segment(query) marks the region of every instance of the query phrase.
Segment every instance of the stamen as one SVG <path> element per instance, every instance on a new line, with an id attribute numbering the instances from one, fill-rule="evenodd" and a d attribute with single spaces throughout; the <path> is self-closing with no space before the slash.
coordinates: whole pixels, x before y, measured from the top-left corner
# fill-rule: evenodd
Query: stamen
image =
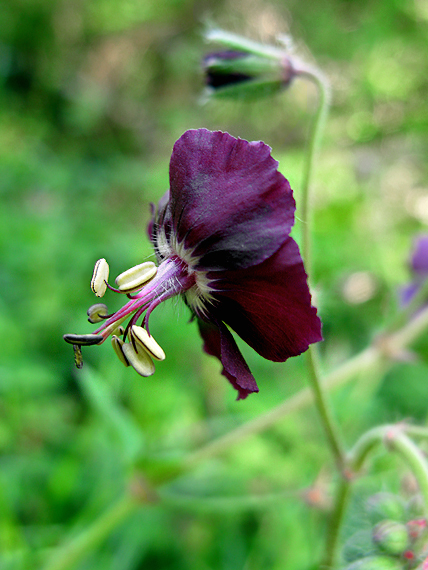
<path id="1" fill-rule="evenodd" d="M 129 363 L 134 369 L 137 373 L 144 377 L 147 377 L 153 375 L 155 371 L 155 367 L 148 353 L 144 350 L 136 352 L 133 347 L 130 343 L 124 343 L 121 348 L 123 352 L 125 357 Z"/>
<path id="2" fill-rule="evenodd" d="M 131 329 L 131 336 L 138 346 L 143 348 L 148 354 L 157 360 L 161 361 L 165 359 L 165 354 L 163 350 L 155 340 L 152 336 L 150 336 L 146 330 L 142 326 L 133 325 Z"/>
<path id="3" fill-rule="evenodd" d="M 109 275 L 109 266 L 106 260 L 103 258 L 97 261 L 95 265 L 93 274 L 91 282 L 91 288 L 97 297 L 101 297 L 105 294 L 107 287 L 107 283 Z"/>
<path id="4" fill-rule="evenodd" d="M 121 362 L 127 367 L 129 366 L 129 363 L 123 352 L 122 348 L 124 344 L 124 342 L 119 338 L 115 335 L 114 334 L 111 338 L 112 345 L 115 352 Z"/>
<path id="5" fill-rule="evenodd" d="M 125 293 L 131 293 L 140 289 L 145 284 L 151 280 L 156 275 L 158 268 L 153 262 L 144 262 L 144 263 L 137 265 L 120 274 L 115 280 L 117 286 L 119 291 Z"/>
<path id="6" fill-rule="evenodd" d="M 135 342 L 129 334 L 129 331 L 132 326 L 136 323 L 138 319 L 141 315 L 146 310 L 146 306 L 144 304 L 144 306 L 138 309 L 134 314 L 127 324 L 123 332 L 123 338 L 125 341 L 127 337 L 132 341 L 135 351 L 136 349 Z"/>
<path id="7" fill-rule="evenodd" d="M 117 293 L 121 293 L 123 292 L 118 289 L 112 286 L 108 283 L 106 283 L 106 287 L 110 290 Z"/>
<path id="8" fill-rule="evenodd" d="M 103 321 L 108 315 L 108 309 L 106 305 L 101 303 L 98 303 L 93 305 L 88 309 L 87 313 L 88 317 L 88 321 L 93 324 Z"/>
<path id="9" fill-rule="evenodd" d="M 83 366 L 83 360 L 82 355 L 81 348 L 79 345 L 75 344 L 73 344 L 74 355 L 75 359 L 75 364 L 77 369 L 81 369 Z"/>
<path id="10" fill-rule="evenodd" d="M 125 330 L 123 326 L 121 325 L 120 325 L 113 331 L 113 335 L 118 336 L 122 336 L 124 334 Z"/>
<path id="11" fill-rule="evenodd" d="M 138 291 L 122 308 L 110 315 L 104 303 L 97 303 L 88 308 L 88 322 L 102 324 L 91 334 L 67 334 L 63 337 L 66 342 L 74 345 L 76 365 L 81 366 L 82 359 L 79 346 L 101 344 L 112 334 L 112 347 L 125 367 L 131 365 L 142 377 L 154 374 L 155 368 L 152 358 L 160 361 L 165 359 L 164 351 L 150 334 L 148 327 L 149 316 L 160 303 L 196 285 L 194 273 L 189 273 L 187 265 L 175 258 L 166 260 L 160 264 L 159 268 L 152 262 L 146 262 L 132 268 L 118 276 L 116 280 L 118 290 L 108 284 L 109 267 L 105 259 L 97 260 L 90 286 L 97 296 L 102 296 L 108 288 L 118 292 L 128 294 L 133 291 Z M 142 327 L 136 324 L 145 312 Z M 128 319 L 127 325 L 121 326 Z M 125 342 L 128 337 L 129 342 Z"/>
<path id="12" fill-rule="evenodd" d="M 108 336 L 115 333 L 118 337 L 121 333 L 119 327 L 123 321 L 125 321 L 129 316 L 125 314 L 123 317 L 118 317 L 116 313 L 111 317 L 100 327 L 96 330 L 94 334 L 100 334 L 103 338 L 103 340 L 106 340 Z"/>
<path id="13" fill-rule="evenodd" d="M 104 340 L 102 335 L 90 334 L 83 335 L 71 334 L 63 334 L 63 339 L 67 342 L 74 345 L 83 346 L 88 346 L 92 345 L 99 344 Z"/>

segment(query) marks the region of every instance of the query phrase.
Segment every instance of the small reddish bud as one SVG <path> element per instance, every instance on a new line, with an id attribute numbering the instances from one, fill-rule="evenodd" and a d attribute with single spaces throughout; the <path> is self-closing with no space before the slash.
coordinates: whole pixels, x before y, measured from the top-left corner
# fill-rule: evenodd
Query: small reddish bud
<path id="1" fill-rule="evenodd" d="M 427 527 L 427 523 L 426 519 L 416 519 L 408 522 L 407 525 L 409 536 L 412 540 L 415 540 L 419 538 Z"/>

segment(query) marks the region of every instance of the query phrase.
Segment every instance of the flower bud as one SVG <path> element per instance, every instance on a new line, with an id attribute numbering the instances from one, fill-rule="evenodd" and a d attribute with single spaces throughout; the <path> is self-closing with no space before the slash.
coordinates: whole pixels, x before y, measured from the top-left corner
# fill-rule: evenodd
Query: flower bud
<path id="1" fill-rule="evenodd" d="M 224 97 L 233 97 L 256 98 L 260 96 L 269 95 L 279 91 L 290 83 L 295 74 L 289 57 L 284 54 L 276 58 L 272 58 L 243 51 L 230 50 L 209 54 L 203 59 L 203 66 L 209 95 Z"/>
<path id="2" fill-rule="evenodd" d="M 298 60 L 290 55 L 290 38 L 277 38 L 283 43 L 284 47 L 260 43 L 215 27 L 205 31 L 205 37 L 208 42 L 213 42 L 222 47 L 222 50 L 207 55 L 202 62 L 206 78 L 207 90 L 209 96 L 254 98 L 274 93 L 289 85 L 292 80 L 298 73 L 295 64 Z"/>
<path id="3" fill-rule="evenodd" d="M 404 521 L 406 516 L 406 509 L 404 501 L 398 496 L 394 494 L 385 492 L 380 492 L 370 497 L 367 501 L 366 506 L 366 510 L 372 521 L 376 523 L 386 519 L 397 521 Z"/>
<path id="4" fill-rule="evenodd" d="M 407 528 L 404 524 L 391 520 L 384 520 L 375 526 L 373 530 L 373 540 L 378 546 L 382 550 L 386 553 L 392 555 L 400 555 L 405 551 L 409 543 L 409 537 Z"/>
<path id="5" fill-rule="evenodd" d="M 403 567 L 399 560 L 386 556 L 369 556 L 354 562 L 350 565 L 346 566 L 344 570 L 402 570 Z"/>

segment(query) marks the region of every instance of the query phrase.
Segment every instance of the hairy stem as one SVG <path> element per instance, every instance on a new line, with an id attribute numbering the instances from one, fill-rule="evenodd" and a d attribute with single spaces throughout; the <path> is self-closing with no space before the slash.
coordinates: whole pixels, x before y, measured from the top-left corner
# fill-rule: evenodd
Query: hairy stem
<path id="1" fill-rule="evenodd" d="M 321 142 L 322 133 L 329 107 L 329 83 L 319 71 L 303 64 L 295 66 L 296 75 L 313 82 L 316 86 L 318 91 L 318 106 L 313 121 L 309 139 L 303 173 L 302 190 L 300 201 L 300 215 L 303 222 L 302 243 L 302 253 L 307 273 L 311 276 L 311 246 L 312 212 L 311 180 L 313 172 L 316 154 Z M 312 345 L 307 352 L 306 358 L 309 382 L 313 393 L 314 403 L 317 410 L 328 441 L 339 468 L 343 466 L 344 458 L 338 429 L 335 422 L 322 385 L 319 372 L 317 348 Z"/>
<path id="2" fill-rule="evenodd" d="M 326 434 L 326 436 L 340 471 L 344 467 L 345 459 L 339 433 L 326 398 L 326 394 L 320 378 L 318 363 L 318 353 L 316 348 L 313 344 L 309 349 L 306 355 L 309 374 L 309 380 L 312 390 L 314 402 Z"/>
<path id="3" fill-rule="evenodd" d="M 331 570 L 335 566 L 342 522 L 350 494 L 351 481 L 347 479 L 342 479 L 339 484 L 337 489 L 333 512 L 331 514 L 330 523 L 327 534 L 324 559 L 319 567 L 323 570 Z"/>
<path id="4" fill-rule="evenodd" d="M 424 503 L 424 510 L 425 518 L 428 514 L 428 464 L 425 456 L 416 444 L 401 430 L 395 430 L 395 432 L 389 440 L 387 433 L 386 441 L 387 445 L 390 445 L 392 450 L 398 452 L 403 458 L 413 473 L 418 483 L 419 487 Z"/>
<path id="5" fill-rule="evenodd" d="M 299 216 L 303 223 L 301 244 L 302 246 L 302 255 L 305 262 L 307 273 L 311 276 L 311 216 L 312 188 L 311 183 L 316 155 L 321 142 L 322 134 L 330 103 L 330 89 L 327 81 L 318 70 L 308 68 L 304 65 L 301 70 L 297 69 L 297 75 L 310 81 L 316 85 L 318 92 L 318 105 L 316 113 L 314 117 L 308 143 L 306 158 L 304 166 L 299 211 Z"/>

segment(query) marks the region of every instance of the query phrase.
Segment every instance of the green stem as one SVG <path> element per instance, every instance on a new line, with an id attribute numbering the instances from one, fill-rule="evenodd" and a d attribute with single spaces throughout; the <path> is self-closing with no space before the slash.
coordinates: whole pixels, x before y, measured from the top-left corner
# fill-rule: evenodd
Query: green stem
<path id="1" fill-rule="evenodd" d="M 414 474 L 419 486 L 420 491 L 424 502 L 424 512 L 426 517 L 428 514 L 428 464 L 424 455 L 417 445 L 401 430 L 395 429 L 395 433 L 386 434 L 386 443 L 391 446 L 391 448 L 401 454 Z"/>
<path id="2" fill-rule="evenodd" d="M 347 479 L 342 479 L 337 489 L 336 498 L 334 505 L 334 509 L 331 514 L 330 523 L 327 534 L 325 556 L 320 568 L 323 569 L 330 570 L 334 568 L 336 561 L 342 521 L 345 513 L 350 493 L 351 482 Z"/>
<path id="3" fill-rule="evenodd" d="M 423 426 L 422 426 L 405 425 L 405 431 L 409 437 L 418 438 L 428 438 L 428 428 Z"/>
<path id="4" fill-rule="evenodd" d="M 300 197 L 299 216 L 303 223 L 301 243 L 302 254 L 308 275 L 311 275 L 311 205 L 312 199 L 311 186 L 311 182 L 316 154 L 321 142 L 322 134 L 330 103 L 330 89 L 326 79 L 321 75 L 319 71 L 310 69 L 304 67 L 300 70 L 296 70 L 299 76 L 307 79 L 315 84 L 318 90 L 318 105 L 316 113 L 313 119 L 304 166 L 302 184 L 302 192 Z"/>
<path id="5" fill-rule="evenodd" d="M 306 355 L 307 359 L 309 375 L 309 380 L 312 390 L 315 405 L 317 409 L 329 443 L 340 471 L 345 464 L 345 458 L 337 427 L 333 419 L 331 411 L 327 403 L 326 395 L 321 383 L 318 364 L 318 354 L 315 346 L 311 345 Z"/>
<path id="6" fill-rule="evenodd" d="M 265 510 L 271 508 L 276 508 L 286 500 L 294 499 L 299 500 L 301 495 L 295 491 L 286 491 L 274 493 L 255 494 L 240 496 L 195 496 L 174 492 L 167 487 L 158 490 L 159 497 L 163 505 L 191 512 L 202 513 L 217 513 L 224 514 L 228 512 L 240 512 L 261 510 Z"/>
<path id="7" fill-rule="evenodd" d="M 140 506 L 140 501 L 128 495 L 119 500 L 108 509 L 93 523 L 78 535 L 67 542 L 56 550 L 51 558 L 44 567 L 43 570 L 66 570 L 73 567 L 86 555 L 92 551 L 104 540 L 124 521 Z"/>
<path id="8" fill-rule="evenodd" d="M 185 460 L 185 469 L 190 468 L 199 463 L 223 452 L 253 435 L 263 432 L 290 414 L 305 408 L 313 402 L 313 393 L 309 388 L 305 388 L 267 412 L 221 436 L 189 454 Z M 387 357 L 391 355 L 391 351 L 385 352 L 384 344 L 374 343 L 327 375 L 322 382 L 324 391 L 329 391 L 344 385 L 357 376 L 371 370 L 375 367 L 386 367 L 394 361 Z M 428 329 L 428 308 L 426 308 L 393 335 L 384 336 L 397 352 L 411 344 L 424 332 Z"/>
<path id="9" fill-rule="evenodd" d="M 318 107 L 312 125 L 304 168 L 302 184 L 302 193 L 300 199 L 300 214 L 303 222 L 302 245 L 302 254 L 308 275 L 312 275 L 311 268 L 311 207 L 311 181 L 316 153 L 320 145 L 323 129 L 329 106 L 329 86 L 326 79 L 317 71 L 303 66 L 300 70 L 296 69 L 297 74 L 315 83 L 318 90 Z M 306 356 L 309 375 L 309 381 L 313 392 L 314 402 L 331 448 L 339 468 L 344 465 L 344 458 L 338 430 L 321 383 L 318 364 L 318 354 L 316 346 L 310 346 Z"/>

